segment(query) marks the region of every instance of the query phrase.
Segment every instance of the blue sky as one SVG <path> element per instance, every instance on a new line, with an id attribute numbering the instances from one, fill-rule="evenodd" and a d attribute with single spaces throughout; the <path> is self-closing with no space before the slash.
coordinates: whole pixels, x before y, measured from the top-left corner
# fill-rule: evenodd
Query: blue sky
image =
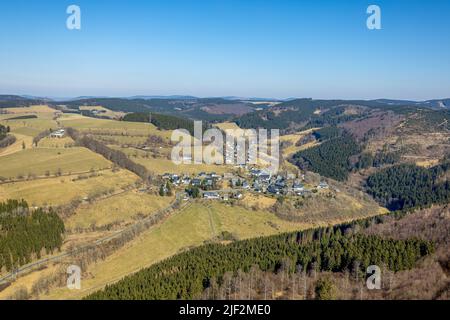
<path id="1" fill-rule="evenodd" d="M 450 0 L 386 0 L 382 1 L 330 0 L 291 1 L 287 0 L 199 0 L 123 1 L 77 0 L 33 1 L 0 1 L 0 93 L 26 94 L 52 96 L 104 95 L 115 96 L 188 94 L 199 96 L 229 96 L 344 98 L 390 98 L 419 99 L 450 97 Z M 366 9 L 371 4 L 379 4 L 382 14 L 382 30 L 367 30 L 366 25 Z M 80 5 L 82 26 L 81 31 L 71 31 L 66 28 L 66 8 L 72 4 Z"/>

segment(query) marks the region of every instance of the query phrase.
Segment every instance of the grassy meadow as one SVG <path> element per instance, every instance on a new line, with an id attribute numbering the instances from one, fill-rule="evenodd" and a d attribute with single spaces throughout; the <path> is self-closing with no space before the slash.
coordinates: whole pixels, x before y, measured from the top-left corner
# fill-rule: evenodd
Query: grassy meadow
<path id="1" fill-rule="evenodd" d="M 142 193 L 135 190 L 131 190 L 118 195 L 99 200 L 91 204 L 85 204 L 80 206 L 73 215 L 65 222 L 66 228 L 71 229 L 79 228 L 80 229 L 86 229 L 93 226 L 98 227 L 102 227 L 108 225 L 126 223 L 152 214 L 168 206 L 174 199 L 173 197 L 162 197 L 158 195 Z"/>
<path id="2" fill-rule="evenodd" d="M 106 171 L 96 172 L 96 176 L 85 179 L 77 179 L 81 176 L 88 176 L 89 174 L 65 176 L 34 180 L 0 184 L 0 202 L 9 199 L 23 199 L 33 206 L 47 206 L 45 205 L 56 206 L 66 204 L 76 199 L 89 198 L 93 195 L 105 192 L 111 189 L 119 190 L 133 184 L 138 181 L 138 177 L 126 170 L 121 170 L 118 172 L 112 172 L 112 170 L 104 170 Z"/>
<path id="3" fill-rule="evenodd" d="M 30 175 L 43 176 L 48 172 L 52 175 L 60 171 L 64 174 L 70 173 L 85 172 L 91 170 L 98 170 L 112 167 L 112 164 L 101 156 L 92 152 L 85 148 L 77 147 L 72 148 L 61 148 L 57 149 L 45 148 L 40 148 L 26 149 L 22 151 L 0 157 L 0 177 L 9 178 L 15 178 L 21 175 L 26 176 Z"/>

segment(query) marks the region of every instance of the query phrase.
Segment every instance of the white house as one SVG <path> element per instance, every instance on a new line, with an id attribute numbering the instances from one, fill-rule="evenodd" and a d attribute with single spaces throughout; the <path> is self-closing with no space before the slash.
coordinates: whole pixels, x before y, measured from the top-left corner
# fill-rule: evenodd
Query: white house
<path id="1" fill-rule="evenodd" d="M 206 199 L 220 199 L 220 195 L 216 192 L 206 192 L 203 194 L 203 198 Z"/>
<path id="2" fill-rule="evenodd" d="M 50 134 L 50 137 L 55 138 L 63 138 L 65 134 L 65 130 L 63 129 L 59 129 L 55 131 Z"/>

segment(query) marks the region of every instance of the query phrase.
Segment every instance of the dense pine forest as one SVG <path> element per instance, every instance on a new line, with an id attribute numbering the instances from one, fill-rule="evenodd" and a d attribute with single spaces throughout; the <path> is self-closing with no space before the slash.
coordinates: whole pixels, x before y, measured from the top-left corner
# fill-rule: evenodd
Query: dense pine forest
<path id="1" fill-rule="evenodd" d="M 300 232 L 296 232 L 235 242 L 229 245 L 215 244 L 208 244 L 177 255 L 141 271 L 87 297 L 87 299 L 189 299 L 198 298 L 202 293 L 204 289 L 209 287 L 212 279 L 220 284 L 225 273 L 230 272 L 236 273 L 240 270 L 247 272 L 255 265 L 263 271 L 276 272 L 281 269 L 293 272 L 300 266 L 308 270 L 327 271 L 336 272 L 358 268 L 363 272 L 368 265 L 384 265 L 392 271 L 404 270 L 414 267 L 418 259 L 432 252 L 434 248 L 431 242 L 413 239 L 409 240 L 398 240 L 386 239 L 373 235 L 369 236 L 355 233 L 352 228 L 356 223 L 333 227 L 314 229 Z"/>
<path id="2" fill-rule="evenodd" d="M 324 100 L 302 99 L 295 99 L 297 100 L 287 101 L 273 107 L 263 110 L 246 114 L 236 119 L 235 122 L 242 128 L 256 128 L 260 127 L 268 129 L 280 129 L 283 133 L 289 131 L 290 128 L 302 129 L 327 126 L 335 126 L 344 122 L 363 117 L 375 109 L 390 110 L 396 113 L 406 113 L 414 111 L 414 109 L 402 104 L 393 105 L 377 100 L 369 101 L 353 100 Z M 351 106 L 356 106 L 360 108 L 360 114 L 348 114 L 345 109 Z"/>
<path id="3" fill-rule="evenodd" d="M 354 166 L 358 169 L 364 169 L 372 167 L 381 167 L 385 165 L 390 165 L 398 163 L 401 159 L 401 151 L 396 151 L 394 152 L 379 152 L 374 155 L 370 153 L 366 152 L 363 153 L 359 156 L 358 161 Z"/>
<path id="4" fill-rule="evenodd" d="M 296 153 L 290 161 L 302 169 L 313 171 L 320 174 L 320 175 L 342 181 L 347 179 L 351 167 L 349 164 L 349 158 L 354 155 L 358 154 L 360 151 L 360 147 L 350 135 L 343 133 L 339 136 L 337 136 L 337 132 L 332 129 L 328 129 L 325 131 L 320 131 L 317 133 L 320 138 L 329 137 L 335 137 L 324 142 L 318 146 L 307 149 Z"/>
<path id="5" fill-rule="evenodd" d="M 395 210 L 407 208 L 428 206 L 432 204 L 445 203 L 450 202 L 450 183 L 447 179 L 443 178 L 450 168 L 450 161 L 428 169 L 412 165 L 400 165 L 384 169 L 370 176 L 367 180 L 367 191 L 377 200 L 391 210 Z"/>
<path id="6" fill-rule="evenodd" d="M 154 113 L 132 113 L 124 116 L 122 121 L 141 122 L 150 122 L 160 129 L 163 130 L 187 129 L 193 136 L 194 132 L 194 122 L 191 120 L 179 118 L 174 116 Z"/>
<path id="7" fill-rule="evenodd" d="M 39 258 L 42 254 L 51 253 L 61 247 L 63 240 L 64 226 L 63 222 L 56 213 L 51 210 L 47 212 L 41 209 L 31 210 L 25 201 L 9 200 L 4 203 L 0 203 L 0 271 L 6 270 L 9 271 L 21 265 L 31 262 L 33 257 Z"/>
<path id="8" fill-rule="evenodd" d="M 328 126 L 330 127 L 325 127 L 320 129 L 313 132 L 313 136 L 319 141 L 324 141 L 329 140 L 335 138 L 337 138 L 342 135 L 343 131 L 343 129 L 338 128 L 334 126 Z"/>
<path id="9" fill-rule="evenodd" d="M 33 105 L 40 105 L 47 102 L 43 99 L 29 99 L 24 97 L 13 95 L 0 95 L 0 109 L 4 108 L 23 107 L 27 107 Z"/>

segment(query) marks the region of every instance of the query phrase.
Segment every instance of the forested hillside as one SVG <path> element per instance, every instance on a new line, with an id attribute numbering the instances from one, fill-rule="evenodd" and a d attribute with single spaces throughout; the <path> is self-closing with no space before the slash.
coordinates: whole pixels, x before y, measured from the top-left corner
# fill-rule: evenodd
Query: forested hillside
<path id="1" fill-rule="evenodd" d="M 367 180 L 367 190 L 374 198 L 387 207 L 392 210 L 416 207 L 427 206 L 437 203 L 446 203 L 450 201 L 450 183 L 448 179 L 441 179 L 450 169 L 450 161 L 446 163 L 427 169 L 413 165 L 400 165 L 384 169 L 370 176 Z"/>
<path id="2" fill-rule="evenodd" d="M 151 113 L 167 114 L 184 118 L 209 121 L 222 121 L 232 119 L 234 116 L 243 114 L 254 110 L 254 105 L 240 101 L 229 100 L 221 98 L 197 98 L 193 97 L 167 98 L 137 98 L 90 98 L 54 103 L 54 105 L 64 105 L 71 109 L 78 109 L 82 106 L 102 106 L 113 111 L 117 111 L 142 113 L 153 112 Z"/>
<path id="3" fill-rule="evenodd" d="M 380 284 L 380 290 L 371 290 L 367 288 L 366 277 L 353 269 L 342 272 L 332 272 L 310 270 L 297 266 L 295 273 L 288 273 L 282 268 L 275 273 L 263 271 L 254 266 L 248 272 L 226 273 L 220 283 L 213 278 L 208 288 L 202 293 L 202 299 L 236 300 L 240 299 L 259 300 L 311 300 L 315 299 L 320 300 L 418 300 L 438 300 L 449 299 L 449 295 L 447 275 L 450 270 L 448 245 L 450 234 L 450 219 L 444 218 L 449 208 L 445 206 L 435 206 L 427 209 L 391 214 L 379 218 L 378 223 L 372 223 L 360 231 L 364 234 L 380 236 L 393 239 L 402 240 L 416 238 L 432 241 L 435 249 L 433 253 L 421 259 L 414 268 L 393 273 L 381 264 L 380 268 L 382 276 Z"/>
<path id="4" fill-rule="evenodd" d="M 27 98 L 19 96 L 13 95 L 0 95 L 0 109 L 3 108 L 23 107 L 27 107 L 33 105 L 38 105 L 46 103 L 46 99 L 31 98 Z"/>
<path id="5" fill-rule="evenodd" d="M 246 114 L 234 120 L 241 128 L 256 128 L 260 127 L 270 129 L 279 129 L 283 132 L 287 132 L 292 129 L 302 129 L 327 126 L 334 126 L 355 119 L 359 119 L 364 117 L 376 110 L 390 110 L 396 113 L 408 113 L 417 110 L 416 107 L 412 107 L 407 104 L 389 104 L 382 101 L 374 100 L 370 101 L 354 100 L 324 100 L 302 99 L 298 99 L 285 102 L 270 108 L 256 112 Z"/>
<path id="6" fill-rule="evenodd" d="M 317 140 L 322 141 L 330 140 L 331 139 L 340 137 L 343 133 L 343 129 L 338 128 L 334 126 L 328 126 L 330 127 L 325 127 L 321 129 L 313 131 L 313 135 Z"/>
<path id="7" fill-rule="evenodd" d="M 391 270 L 396 271 L 412 268 L 418 259 L 433 251 L 433 244 L 427 241 L 415 240 L 398 240 L 384 239 L 378 236 L 366 236 L 359 234 L 353 234 L 347 231 L 351 225 L 343 225 L 335 227 L 316 229 L 236 242 L 228 245 L 216 244 L 208 244 L 177 255 L 126 278 L 117 283 L 87 297 L 87 299 L 189 299 L 198 298 L 205 288 L 209 287 L 210 282 L 214 279 L 221 283 L 223 275 L 228 272 L 247 271 L 254 265 L 264 271 L 275 272 L 280 269 L 294 272 L 299 265 L 308 270 L 314 269 L 335 272 L 352 269 L 359 265 L 362 271 L 370 264 L 385 265 Z"/>
<path id="8" fill-rule="evenodd" d="M 358 154 L 360 151 L 360 147 L 350 135 L 343 133 L 338 136 L 339 132 L 337 129 L 327 129 L 317 132 L 319 139 L 332 137 L 318 146 L 303 150 L 295 154 L 291 161 L 301 169 L 313 171 L 327 177 L 342 181 L 347 179 L 350 167 L 348 160 L 352 156 Z"/>
<path id="9" fill-rule="evenodd" d="M 140 122 L 145 122 L 149 123 L 150 122 L 160 129 L 163 130 L 187 129 L 193 136 L 194 132 L 194 123 L 192 120 L 179 118 L 174 116 L 162 114 L 152 113 L 131 113 L 123 116 L 123 121 Z"/>
<path id="10" fill-rule="evenodd" d="M 31 262 L 33 257 L 39 258 L 44 253 L 51 253 L 55 250 L 60 248 L 62 244 L 62 235 L 64 231 L 64 225 L 62 220 L 52 211 L 47 212 L 41 209 L 33 210 L 29 209 L 28 204 L 24 201 L 9 200 L 4 203 L 0 203 L 0 271 L 7 270 L 9 271 L 18 266 Z"/>
<path id="11" fill-rule="evenodd" d="M 425 109 L 423 110 L 419 110 L 416 117 L 413 117 L 408 120 L 408 126 L 414 126 L 421 129 L 427 131 L 433 131 L 431 132 L 438 131 L 444 129 L 450 130 L 450 109 L 440 110 L 429 110 Z"/>
<path id="12" fill-rule="evenodd" d="M 390 152 L 386 152 L 382 151 L 377 153 L 374 155 L 368 152 L 364 152 L 359 156 L 358 161 L 354 166 L 358 169 L 364 169 L 372 167 L 380 167 L 384 165 L 389 165 L 394 164 L 400 161 L 401 157 L 401 151 Z"/>

